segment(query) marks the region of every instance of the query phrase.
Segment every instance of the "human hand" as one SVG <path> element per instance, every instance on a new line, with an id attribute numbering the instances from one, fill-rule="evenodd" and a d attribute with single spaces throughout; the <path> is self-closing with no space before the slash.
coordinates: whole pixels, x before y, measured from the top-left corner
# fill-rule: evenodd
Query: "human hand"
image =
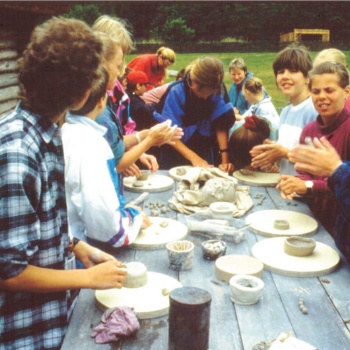
<path id="1" fill-rule="evenodd" d="M 223 164 L 219 164 L 218 168 L 221 170 L 230 174 L 231 173 L 234 171 L 234 167 L 232 163 L 225 163 Z"/>
<path id="2" fill-rule="evenodd" d="M 142 209 L 142 208 L 136 205 L 131 204 L 127 204 L 126 206 L 125 204 L 125 208 L 130 208 L 130 207 L 135 209 L 139 211 L 142 217 L 143 223 L 142 221 L 141 229 L 144 229 L 152 225 L 152 223 L 147 215 Z"/>
<path id="3" fill-rule="evenodd" d="M 214 166 L 210 164 L 206 161 L 203 159 L 199 157 L 197 159 L 197 157 L 192 160 L 191 159 L 192 166 L 196 167 L 209 168 L 213 168 Z"/>
<path id="4" fill-rule="evenodd" d="M 152 225 L 152 223 L 150 219 L 147 214 L 143 211 L 141 211 L 142 218 L 143 220 L 141 228 L 144 229 L 145 229 L 150 226 Z"/>
<path id="5" fill-rule="evenodd" d="M 135 176 L 137 178 L 141 176 L 141 172 L 138 166 L 134 163 L 128 167 L 125 169 L 124 169 L 123 173 L 125 177 Z"/>
<path id="6" fill-rule="evenodd" d="M 152 155 L 151 155 L 144 153 L 139 157 L 139 159 L 143 164 L 147 166 L 147 168 L 151 170 L 152 173 L 154 173 L 159 169 L 159 165 L 156 158 Z"/>
<path id="7" fill-rule="evenodd" d="M 329 142 L 324 136 L 320 140 L 315 137 L 313 141 L 315 148 L 308 146 L 304 145 L 300 145 L 296 147 L 288 153 L 288 158 L 291 162 L 295 163 L 295 170 L 302 171 L 317 175 L 328 177 L 332 175 L 332 174 L 342 163 L 341 159 L 333 146 Z"/>
<path id="8" fill-rule="evenodd" d="M 88 278 L 90 288 L 100 290 L 114 288 L 121 288 L 126 276 L 127 272 L 124 266 L 121 262 L 115 260 L 113 261 L 108 261 L 92 267 L 88 268 L 85 272 Z"/>
<path id="9" fill-rule="evenodd" d="M 80 260 L 83 264 L 85 268 L 87 268 L 109 261 L 116 261 L 116 259 L 111 255 L 103 251 L 92 246 L 85 242 L 81 241 L 79 241 L 79 243 L 75 246 L 74 251 L 76 258 Z"/>
<path id="10" fill-rule="evenodd" d="M 252 161 L 251 163 L 252 167 L 257 168 L 265 169 L 273 166 L 276 161 L 283 157 L 287 155 L 288 150 L 279 144 L 273 142 L 269 140 L 265 140 L 264 144 L 253 147 L 250 153 L 252 157 Z"/>
<path id="11" fill-rule="evenodd" d="M 297 177 L 288 175 L 282 175 L 278 180 L 278 185 L 277 183 L 276 189 L 280 190 L 282 198 L 292 200 L 298 193 L 298 195 L 302 195 L 306 194 L 307 190 L 305 183 L 305 181 Z"/>
<path id="12" fill-rule="evenodd" d="M 153 146 L 160 146 L 167 143 L 170 144 L 174 144 L 176 139 L 177 140 L 181 138 L 183 134 L 182 129 L 177 127 L 176 125 L 172 127 L 170 127 L 170 123 L 169 121 L 165 121 L 165 122 L 157 124 L 150 129 L 148 134 L 147 137 L 150 141 Z"/>

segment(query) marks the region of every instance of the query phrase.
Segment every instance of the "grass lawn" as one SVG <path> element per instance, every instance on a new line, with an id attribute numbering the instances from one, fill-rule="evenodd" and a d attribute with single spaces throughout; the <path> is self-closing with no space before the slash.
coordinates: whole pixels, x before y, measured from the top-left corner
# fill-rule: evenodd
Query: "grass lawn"
<path id="1" fill-rule="evenodd" d="M 275 84 L 275 80 L 272 68 L 273 61 L 277 53 L 266 53 L 261 53 L 210 53 L 180 54 L 176 54 L 176 62 L 168 69 L 178 71 L 187 66 L 191 62 L 199 57 L 210 56 L 217 57 L 224 63 L 225 69 L 225 76 L 224 81 L 227 88 L 231 87 L 232 81 L 228 71 L 229 62 L 234 58 L 243 58 L 247 65 L 249 71 L 253 73 L 253 75 L 262 79 L 264 85 L 269 94 L 272 98 L 272 100 L 278 112 L 280 112 L 281 108 L 289 102 L 278 89 Z M 128 62 L 137 55 L 128 55 L 126 58 L 126 62 Z M 345 56 L 350 58 L 350 51 L 344 51 Z M 318 52 L 311 52 L 311 56 L 313 59 Z M 168 76 L 167 82 L 173 80 L 176 78 Z"/>

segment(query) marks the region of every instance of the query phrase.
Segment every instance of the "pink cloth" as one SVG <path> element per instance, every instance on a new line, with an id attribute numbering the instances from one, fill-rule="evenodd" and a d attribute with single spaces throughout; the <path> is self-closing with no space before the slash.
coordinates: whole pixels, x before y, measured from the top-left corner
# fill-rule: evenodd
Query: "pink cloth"
<path id="1" fill-rule="evenodd" d="M 123 336 L 128 336 L 140 329 L 140 325 L 135 313 L 134 310 L 126 306 L 121 306 L 123 307 L 118 307 L 107 309 L 101 318 L 99 325 L 94 328 L 91 333 L 91 337 L 95 338 L 95 342 L 98 344 L 107 343 L 113 341 L 117 341 Z"/>

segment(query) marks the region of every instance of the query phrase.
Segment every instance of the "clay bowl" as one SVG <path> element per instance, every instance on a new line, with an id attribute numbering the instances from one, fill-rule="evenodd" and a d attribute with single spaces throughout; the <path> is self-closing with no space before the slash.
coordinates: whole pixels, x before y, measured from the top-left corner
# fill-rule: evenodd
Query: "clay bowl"
<path id="1" fill-rule="evenodd" d="M 146 181 L 148 179 L 148 175 L 149 175 L 147 170 L 141 170 L 141 175 L 136 179 L 139 181 Z"/>
<path id="2" fill-rule="evenodd" d="M 220 257 L 225 255 L 226 253 L 227 246 L 225 242 L 224 241 L 212 239 L 213 240 L 207 240 L 202 243 L 202 247 L 203 257 L 208 260 L 215 260 Z"/>
<path id="3" fill-rule="evenodd" d="M 214 219 L 232 219 L 234 208 L 235 210 L 235 205 L 231 203 L 227 202 L 214 202 L 210 204 L 209 208 L 211 212 Z"/>
<path id="4" fill-rule="evenodd" d="M 264 282 L 259 278 L 255 276 L 247 275 L 236 275 L 229 279 L 230 291 L 230 298 L 232 302 L 237 304 L 244 305 L 251 305 L 257 303 L 261 298 L 264 286 Z"/>
<path id="5" fill-rule="evenodd" d="M 315 240 L 311 238 L 299 237 L 287 237 L 284 242 L 284 250 L 286 254 L 290 255 L 303 257 L 304 256 L 308 256 L 312 254 L 316 246 L 316 242 Z"/>
<path id="6" fill-rule="evenodd" d="M 127 274 L 124 283 L 123 282 L 123 287 L 130 288 L 137 288 L 145 286 L 147 283 L 147 271 L 146 267 L 143 263 L 139 262 L 131 262 L 126 264 Z"/>
<path id="7" fill-rule="evenodd" d="M 171 269 L 179 271 L 184 270 L 188 270 L 192 268 L 192 262 L 194 254 L 194 245 L 191 241 L 184 240 L 180 241 L 170 242 L 166 244 L 166 248 L 168 253 L 169 262 L 169 266 Z"/>

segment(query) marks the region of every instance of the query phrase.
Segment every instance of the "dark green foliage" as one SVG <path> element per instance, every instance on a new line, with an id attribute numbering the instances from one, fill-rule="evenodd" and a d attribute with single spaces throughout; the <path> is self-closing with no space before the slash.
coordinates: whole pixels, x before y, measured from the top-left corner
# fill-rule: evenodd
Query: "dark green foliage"
<path id="1" fill-rule="evenodd" d="M 251 42 L 257 41 L 278 43 L 280 34 L 289 32 L 296 28 L 301 29 L 329 29 L 331 33 L 331 40 L 348 42 L 350 34 L 350 18 L 349 3 L 345 1 L 278 1 L 274 2 L 270 1 L 263 2 L 251 1 L 215 1 L 211 2 L 203 1 L 183 1 L 179 2 L 151 1 L 117 1 L 113 2 L 92 3 L 75 5 L 68 15 L 85 20 L 90 24 L 101 14 L 106 14 L 122 18 L 130 23 L 129 29 L 137 40 L 148 40 L 155 37 L 169 41 L 176 40 L 182 44 L 185 40 L 202 41 L 219 41 L 225 38 L 231 38 L 240 39 Z M 171 34 L 172 30 L 180 32 L 178 36 Z"/>

